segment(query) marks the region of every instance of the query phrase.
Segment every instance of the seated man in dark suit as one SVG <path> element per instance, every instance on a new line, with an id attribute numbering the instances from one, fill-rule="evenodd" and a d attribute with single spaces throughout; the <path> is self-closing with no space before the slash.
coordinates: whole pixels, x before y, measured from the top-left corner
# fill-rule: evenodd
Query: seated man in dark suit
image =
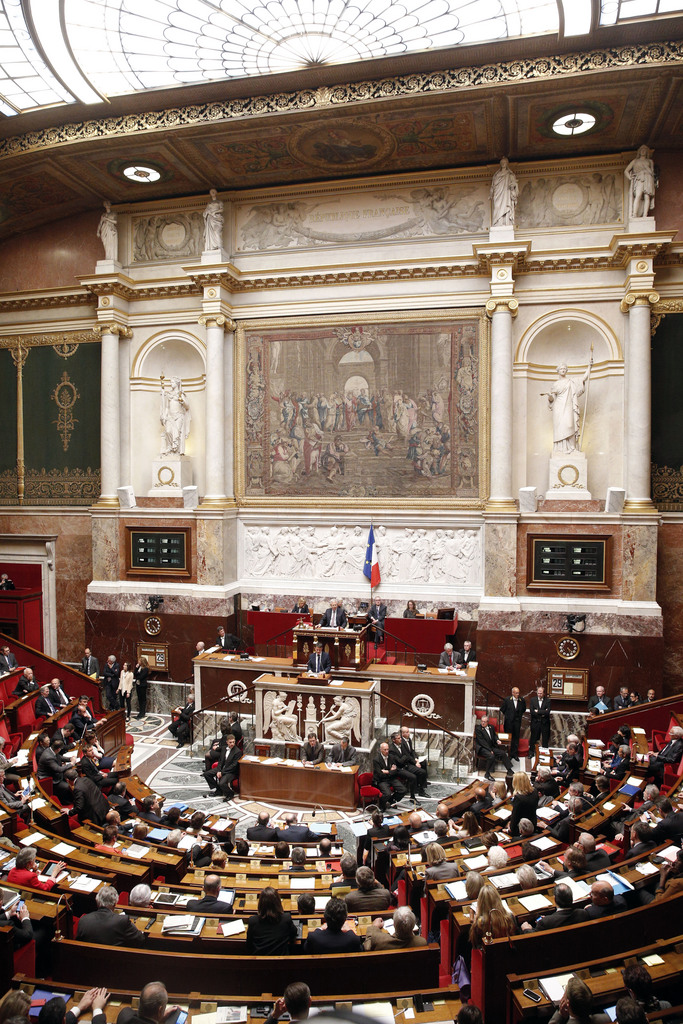
<path id="1" fill-rule="evenodd" d="M 93 746 L 85 746 L 83 750 L 83 754 L 78 764 L 84 775 L 93 781 L 98 786 L 103 789 L 111 787 L 118 781 L 118 775 L 115 771 L 105 774 L 99 770 L 97 758 Z"/>
<path id="2" fill-rule="evenodd" d="M 22 675 L 18 680 L 13 693 L 14 696 L 24 696 L 38 688 L 38 685 L 35 680 L 33 671 L 30 667 L 26 667 Z"/>
<path id="3" fill-rule="evenodd" d="M 323 744 L 318 741 L 316 732 L 310 731 L 307 737 L 307 742 L 302 745 L 302 760 L 308 765 L 323 763 L 325 760 L 325 750 Z"/>
<path id="4" fill-rule="evenodd" d="M 328 674 L 331 670 L 331 660 L 329 654 L 324 651 L 322 642 L 319 641 L 314 644 L 314 651 L 309 658 L 307 666 L 307 671 L 312 674 L 318 675 L 323 674 Z"/>
<path id="5" fill-rule="evenodd" d="M 572 892 L 568 885 L 560 883 L 554 887 L 554 896 L 556 911 L 543 917 L 533 926 L 528 922 L 524 922 L 521 927 L 522 931 L 539 931 L 563 927 L 587 921 L 589 917 L 583 908 L 573 906 L 573 899 Z"/>
<path id="6" fill-rule="evenodd" d="M 348 909 L 344 900 L 331 897 L 325 908 L 324 915 L 326 927 L 316 929 L 309 933 L 304 948 L 304 954 L 359 952 L 362 948 L 361 938 L 355 933 L 354 927 L 351 923 L 347 924 Z"/>
<path id="7" fill-rule="evenodd" d="M 595 881 L 591 887 L 591 901 L 586 908 L 586 913 L 589 919 L 593 920 L 626 910 L 627 906 L 623 896 L 614 894 L 614 889 L 608 881 Z"/>
<path id="8" fill-rule="evenodd" d="M 153 795 L 146 795 L 142 801 L 142 808 L 138 813 L 138 817 L 143 820 L 155 825 L 161 824 L 161 805 L 158 797 Z"/>
<path id="9" fill-rule="evenodd" d="M 195 711 L 195 705 L 194 692 L 189 692 L 185 704 L 180 711 L 178 718 L 174 720 L 169 724 L 168 729 L 177 741 L 177 746 L 181 747 L 190 740 L 192 721 Z"/>
<path id="10" fill-rule="evenodd" d="M 251 841 L 257 841 L 268 842 L 277 840 L 277 828 L 269 824 L 270 820 L 270 814 L 266 811 L 261 811 L 258 816 L 258 823 L 246 829 L 246 838 Z"/>
<path id="11" fill-rule="evenodd" d="M 98 908 L 95 912 L 88 913 L 80 917 L 76 938 L 80 941 L 91 942 L 111 946 L 139 947 L 145 944 L 147 936 L 137 928 L 127 916 L 115 911 L 118 901 L 118 891 L 112 886 L 106 885 L 96 895 L 96 904 Z"/>
<path id="12" fill-rule="evenodd" d="M 475 757 L 486 757 L 485 772 L 485 778 L 490 781 L 494 781 L 491 772 L 495 765 L 496 761 L 502 761 L 508 773 L 512 773 L 512 763 L 506 751 L 501 745 L 494 729 L 490 724 L 487 716 L 483 716 L 475 728 Z"/>
<path id="13" fill-rule="evenodd" d="M 79 742 L 87 729 L 94 728 L 95 724 L 95 718 L 88 706 L 88 697 L 79 698 L 77 707 L 72 713 L 70 720 L 74 727 L 76 741 Z"/>
<path id="14" fill-rule="evenodd" d="M 329 763 L 334 764 L 342 764 L 353 765 L 358 764 L 358 754 L 356 749 L 352 746 L 348 737 L 342 737 L 339 743 L 332 746 L 329 757 Z"/>
<path id="15" fill-rule="evenodd" d="M 308 826 L 304 823 L 300 824 L 296 822 L 296 815 L 291 812 L 287 812 L 283 818 L 286 827 L 276 829 L 276 839 L 294 845 L 309 842 L 317 842 L 319 836 L 310 830 Z"/>
<path id="16" fill-rule="evenodd" d="M 57 707 L 61 707 L 67 705 L 70 699 L 63 689 L 62 683 L 59 678 L 53 678 L 50 682 L 50 702 Z"/>
<path id="17" fill-rule="evenodd" d="M 675 811 L 669 798 L 665 798 L 659 802 L 659 808 L 663 817 L 653 830 L 651 836 L 657 846 L 666 841 L 681 847 L 683 833 L 683 811 Z"/>
<path id="18" fill-rule="evenodd" d="M 108 802 L 95 782 L 85 776 L 80 765 L 77 769 L 69 768 L 65 774 L 65 778 L 71 790 L 74 812 L 81 824 L 88 820 L 92 821 L 96 824 L 104 824 L 109 808 Z"/>
<path id="19" fill-rule="evenodd" d="M 36 699 L 34 705 L 34 714 L 36 718 L 41 717 L 48 717 L 55 713 L 58 709 L 58 705 L 53 705 L 50 699 L 50 687 L 47 683 L 40 687 L 39 695 Z"/>
<path id="20" fill-rule="evenodd" d="M 232 914 L 232 903 L 222 901 L 218 898 L 221 887 L 221 879 L 219 875 L 209 874 L 204 877 L 203 891 L 204 895 L 201 899 L 190 900 L 187 905 L 188 912 L 208 915 L 219 914 Z"/>
<path id="21" fill-rule="evenodd" d="M 677 726 L 671 728 L 669 734 L 669 740 L 657 754 L 651 754 L 647 771 L 647 775 L 652 777 L 657 785 L 661 786 L 665 770 L 667 765 L 673 766 L 679 764 L 683 755 L 683 728 Z"/>
<path id="22" fill-rule="evenodd" d="M 580 847 L 583 851 L 586 857 L 586 862 L 588 871 L 595 872 L 606 870 L 611 867 L 611 861 L 608 853 L 597 848 L 595 837 L 590 833 L 585 832 L 578 835 L 575 845 Z"/>
<path id="23" fill-rule="evenodd" d="M 330 606 L 324 613 L 320 622 L 320 627 L 328 627 L 345 628 L 347 624 L 347 617 L 343 608 L 340 604 L 337 599 L 331 599 Z"/>
<path id="24" fill-rule="evenodd" d="M 373 785 L 381 791 L 380 808 L 384 809 L 387 805 L 400 800 L 406 795 L 406 789 L 399 776 L 399 768 L 394 757 L 392 757 L 388 742 L 382 742 L 379 751 L 373 761 Z"/>
<path id="25" fill-rule="evenodd" d="M 628 686 L 622 686 L 619 693 L 614 700 L 614 710 L 625 710 L 631 706 L 631 700 Z"/>
<path id="26" fill-rule="evenodd" d="M 244 752 L 236 744 L 234 735 L 230 733 L 227 737 L 226 745 L 223 758 L 219 763 L 216 777 L 217 787 L 227 801 L 236 794 L 232 784 L 239 776 L 239 762 Z"/>
<path id="27" fill-rule="evenodd" d="M 470 640 L 464 640 L 463 647 L 458 653 L 458 659 L 462 667 L 467 667 L 472 662 L 476 662 L 477 658 L 476 652 Z"/>
<path id="28" fill-rule="evenodd" d="M 627 855 L 629 858 L 634 857 L 648 857 L 650 852 L 656 844 L 652 836 L 653 831 L 646 822 L 639 821 L 631 828 L 631 846 Z"/>
<path id="29" fill-rule="evenodd" d="M 125 781 L 119 780 L 108 795 L 108 800 L 112 807 L 116 809 L 122 818 L 125 819 L 136 814 L 136 809 L 134 805 L 130 800 L 128 796 Z"/>
<path id="30" fill-rule="evenodd" d="M 367 612 L 366 619 L 367 623 L 372 627 L 372 636 L 376 645 L 382 644 L 384 639 L 384 627 L 387 609 L 386 604 L 382 604 L 377 597 Z"/>
<path id="31" fill-rule="evenodd" d="M 116 1019 L 116 1024 L 161 1024 L 171 1013 L 176 1011 L 178 1007 L 168 1007 L 168 993 L 162 982 L 151 982 L 143 987 L 140 996 L 138 1010 L 134 1009 L 130 1006 L 123 1006 Z"/>
<path id="32" fill-rule="evenodd" d="M 17 659 L 8 645 L 4 645 L 0 650 L 0 674 L 6 674 L 14 669 L 18 667 Z"/>
<path id="33" fill-rule="evenodd" d="M 536 779 L 534 786 L 539 792 L 539 801 L 541 797 L 552 798 L 559 796 L 560 790 L 558 781 L 552 776 L 550 766 L 544 765 L 538 768 Z"/>
<path id="34" fill-rule="evenodd" d="M 577 748 L 576 744 L 571 741 L 567 743 L 565 750 L 556 761 L 556 765 L 553 769 L 553 774 L 562 780 L 562 784 L 565 788 L 570 783 L 577 779 L 582 766 L 582 759 Z"/>

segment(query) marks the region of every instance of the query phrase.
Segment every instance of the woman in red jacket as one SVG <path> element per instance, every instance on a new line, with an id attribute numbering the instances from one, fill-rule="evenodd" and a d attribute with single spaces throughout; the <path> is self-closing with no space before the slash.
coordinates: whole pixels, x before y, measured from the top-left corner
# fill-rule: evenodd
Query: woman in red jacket
<path id="1" fill-rule="evenodd" d="M 16 857 L 16 864 L 9 872 L 7 878 L 8 882 L 47 891 L 51 890 L 55 886 L 57 877 L 66 865 L 64 861 L 59 861 L 56 866 L 55 877 L 45 882 L 39 880 L 36 861 L 38 850 L 33 847 L 25 847 L 20 850 Z"/>

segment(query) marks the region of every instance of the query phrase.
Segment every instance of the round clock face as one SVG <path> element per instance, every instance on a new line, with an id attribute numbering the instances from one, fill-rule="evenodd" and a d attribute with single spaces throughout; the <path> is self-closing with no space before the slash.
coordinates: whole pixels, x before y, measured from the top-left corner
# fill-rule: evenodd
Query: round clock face
<path id="1" fill-rule="evenodd" d="M 145 631 L 151 636 L 156 636 L 161 632 L 162 626 L 161 620 L 157 615 L 152 615 L 145 619 L 144 624 Z"/>
<path id="2" fill-rule="evenodd" d="M 572 660 L 579 654 L 580 648 L 578 641 L 572 636 L 564 636 L 556 643 L 556 649 L 560 657 L 566 660 Z"/>

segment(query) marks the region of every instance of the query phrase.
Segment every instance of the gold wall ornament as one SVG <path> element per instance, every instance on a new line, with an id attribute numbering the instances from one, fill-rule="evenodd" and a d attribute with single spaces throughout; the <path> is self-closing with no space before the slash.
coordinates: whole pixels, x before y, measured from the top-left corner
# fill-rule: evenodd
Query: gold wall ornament
<path id="1" fill-rule="evenodd" d="M 499 309 L 503 308 L 507 310 L 513 318 L 517 316 L 519 305 L 519 301 L 515 297 L 505 296 L 496 296 L 488 299 L 485 306 L 486 314 L 491 319 Z"/>
<path id="2" fill-rule="evenodd" d="M 57 355 L 65 359 L 70 358 L 78 349 L 78 343 L 70 343 L 65 340 L 62 343 L 53 345 L 53 349 Z"/>
<path id="3" fill-rule="evenodd" d="M 17 495 L 19 505 L 23 504 L 25 493 L 25 462 L 23 400 L 23 368 L 29 353 L 28 347 L 20 341 L 10 350 L 12 359 L 17 369 L 17 378 L 16 382 L 17 392 Z"/>
<path id="4" fill-rule="evenodd" d="M 93 328 L 93 332 L 101 338 L 104 334 L 118 335 L 120 339 L 129 339 L 133 337 L 133 332 L 131 328 L 124 324 L 114 321 L 97 323 Z"/>
<path id="5" fill-rule="evenodd" d="M 237 325 L 235 321 L 223 314 L 204 313 L 198 317 L 198 323 L 203 326 L 208 327 L 215 326 L 222 327 L 227 331 L 232 333 L 236 331 Z"/>
<path id="6" fill-rule="evenodd" d="M 59 409 L 58 418 L 54 421 L 60 434 L 64 451 L 68 450 L 71 434 L 78 420 L 73 415 L 72 411 L 80 395 L 74 384 L 70 379 L 68 373 L 64 371 L 59 383 L 52 393 L 52 397 Z"/>
<path id="7" fill-rule="evenodd" d="M 641 291 L 631 291 L 627 293 L 621 301 L 620 308 L 622 313 L 628 313 L 632 307 L 640 305 L 652 306 L 656 305 L 659 301 L 660 296 L 656 291 L 649 289 Z"/>

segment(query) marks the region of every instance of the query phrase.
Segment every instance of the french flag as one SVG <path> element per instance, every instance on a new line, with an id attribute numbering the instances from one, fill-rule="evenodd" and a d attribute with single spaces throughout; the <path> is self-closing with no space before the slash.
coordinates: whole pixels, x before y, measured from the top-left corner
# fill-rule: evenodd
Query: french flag
<path id="1" fill-rule="evenodd" d="M 379 585 L 381 579 L 375 544 L 373 526 L 371 525 L 369 533 L 363 572 L 370 582 L 372 589 Z"/>

